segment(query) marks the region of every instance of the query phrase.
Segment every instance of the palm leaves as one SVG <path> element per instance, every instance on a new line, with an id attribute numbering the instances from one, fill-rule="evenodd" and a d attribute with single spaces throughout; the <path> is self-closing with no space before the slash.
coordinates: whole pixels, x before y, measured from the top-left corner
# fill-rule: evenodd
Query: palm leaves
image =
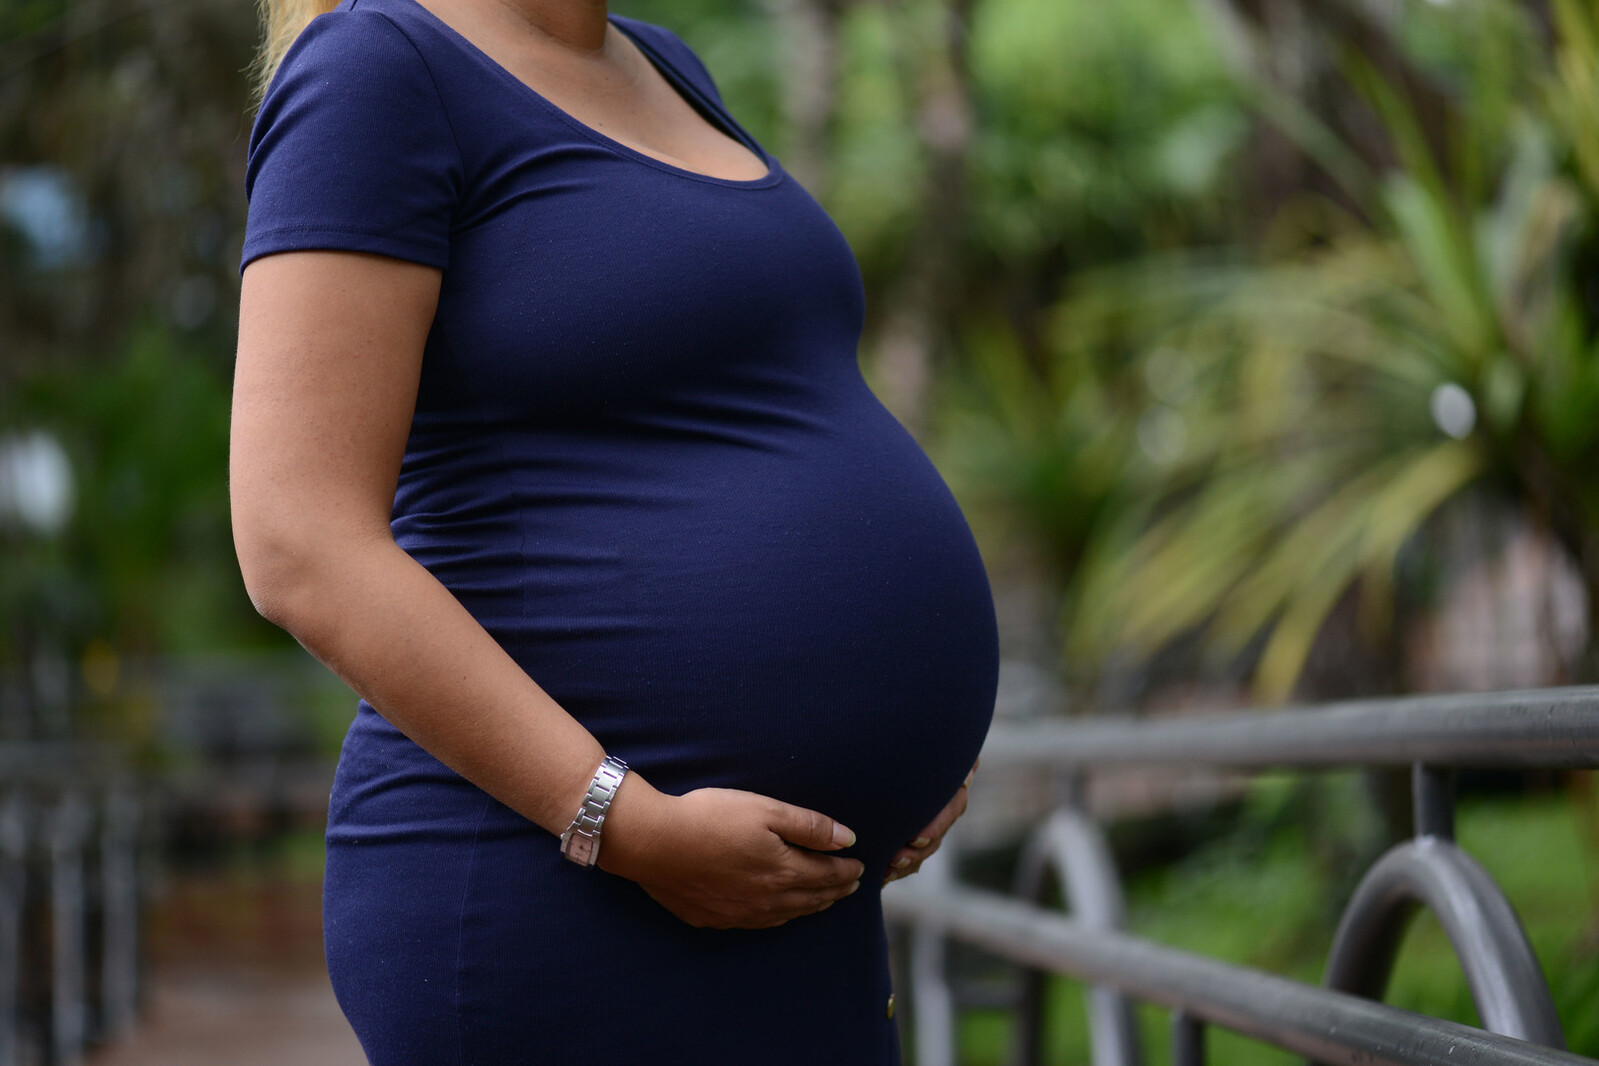
<path id="1" fill-rule="evenodd" d="M 1367 617 L 1380 620 L 1395 557 L 1437 506 L 1487 469 L 1488 452 L 1479 436 L 1458 440 L 1441 432 L 1430 413 L 1431 396 L 1454 381 L 1450 341 L 1457 328 L 1427 298 L 1402 251 L 1358 235 L 1300 265 L 1244 272 L 1229 294 L 1159 343 L 1189 351 L 1213 365 L 1202 392 L 1175 412 L 1189 425 L 1187 449 L 1145 506 L 1150 520 L 1131 534 L 1105 529 L 1080 576 L 1068 637 L 1071 652 L 1092 659 L 1116 647 L 1152 652 L 1181 634 L 1207 623 L 1212 648 L 1229 658 L 1269 629 L 1256 681 L 1264 697 L 1281 697 L 1290 690 L 1322 622 L 1350 586 L 1364 576 L 1374 604 Z"/>
<path id="2" fill-rule="evenodd" d="M 1101 274 L 1081 284 L 1059 309 L 1074 335 L 1056 346 L 1057 361 L 1082 365 L 1081 338 L 1113 338 L 1134 356 L 1111 376 L 1144 385 L 1145 419 L 1164 420 L 1180 447 L 1152 446 L 1141 432 L 1120 448 L 1113 501 L 1087 533 L 1066 619 L 1066 653 L 1081 664 L 1128 652 L 1147 657 L 1184 633 L 1201 632 L 1214 654 L 1230 659 L 1257 645 L 1256 692 L 1268 701 L 1287 698 L 1328 615 L 1358 587 L 1361 620 L 1370 635 L 1388 632 L 1397 558 L 1444 502 L 1489 477 L 1580 555 L 1599 508 L 1589 472 L 1599 468 L 1599 370 L 1589 313 L 1578 298 L 1578 244 L 1599 216 L 1599 27 L 1577 0 L 1559 0 L 1560 49 L 1540 81 L 1528 82 L 1513 32 L 1473 41 L 1462 57 L 1469 75 L 1438 149 L 1402 91 L 1355 58 L 1348 69 L 1386 132 L 1398 164 L 1384 174 L 1359 173 L 1353 153 L 1335 153 L 1354 209 L 1282 259 L 1263 264 L 1161 263 Z M 1324 157 L 1329 134 L 1298 108 L 1272 107 Z M 1172 365 L 1186 366 L 1191 385 L 1180 398 L 1159 395 Z M 1091 437 L 1091 427 L 1067 400 L 1053 408 L 1056 419 Z M 1510 8 L 1480 2 L 1477 18 L 1513 18 Z M 1599 600 L 1599 565 L 1586 571 Z"/>

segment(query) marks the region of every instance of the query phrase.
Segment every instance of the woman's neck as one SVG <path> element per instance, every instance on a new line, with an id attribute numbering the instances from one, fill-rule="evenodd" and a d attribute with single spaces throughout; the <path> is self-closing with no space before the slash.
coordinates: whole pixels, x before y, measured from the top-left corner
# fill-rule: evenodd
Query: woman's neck
<path id="1" fill-rule="evenodd" d="M 510 16 L 522 22 L 535 31 L 575 51 L 597 53 L 604 51 L 608 21 L 608 0 L 492 0 Z"/>

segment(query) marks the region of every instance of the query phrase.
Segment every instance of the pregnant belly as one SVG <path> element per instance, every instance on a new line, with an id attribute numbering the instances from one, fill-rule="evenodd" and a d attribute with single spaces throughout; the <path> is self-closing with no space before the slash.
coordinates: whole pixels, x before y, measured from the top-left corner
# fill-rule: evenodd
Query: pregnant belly
<path id="1" fill-rule="evenodd" d="M 856 546 L 849 566 L 794 548 L 784 558 L 796 568 L 781 574 L 747 561 L 742 566 L 753 579 L 737 596 L 700 599 L 696 622 L 686 618 L 665 652 L 667 667 L 636 678 L 655 695 L 644 704 L 623 703 L 614 717 L 597 716 L 597 731 L 616 729 L 616 739 L 665 787 L 678 791 L 706 785 L 746 788 L 837 817 L 859 834 L 862 859 L 884 862 L 947 802 L 972 765 L 988 726 L 993 705 L 995 657 L 991 603 L 980 570 L 942 558 L 933 566 L 925 537 L 912 546 L 901 540 L 888 550 L 867 552 Z"/>
<path id="2" fill-rule="evenodd" d="M 748 789 L 820 811 L 849 825 L 860 837 L 855 853 L 873 867 L 884 863 L 949 800 L 972 765 L 990 721 L 997 670 L 996 624 L 984 569 L 964 520 L 939 477 L 910 439 L 898 432 L 813 443 L 807 452 L 713 448 L 660 455 L 653 469 L 542 471 L 516 509 L 520 596 L 507 597 L 504 582 L 474 578 L 436 559 L 439 538 L 414 535 L 410 548 L 447 581 L 535 680 L 656 786 L 674 794 L 709 786 Z"/>

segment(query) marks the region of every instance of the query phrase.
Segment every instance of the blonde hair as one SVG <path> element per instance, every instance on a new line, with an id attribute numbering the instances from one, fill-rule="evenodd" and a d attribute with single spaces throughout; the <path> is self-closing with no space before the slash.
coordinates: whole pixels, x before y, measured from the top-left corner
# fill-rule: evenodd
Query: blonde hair
<path id="1" fill-rule="evenodd" d="M 273 76 L 289 48 L 304 29 L 315 17 L 330 11 L 338 4 L 339 0 L 257 0 L 263 26 L 263 40 L 250 70 L 257 97 L 263 96 Z"/>

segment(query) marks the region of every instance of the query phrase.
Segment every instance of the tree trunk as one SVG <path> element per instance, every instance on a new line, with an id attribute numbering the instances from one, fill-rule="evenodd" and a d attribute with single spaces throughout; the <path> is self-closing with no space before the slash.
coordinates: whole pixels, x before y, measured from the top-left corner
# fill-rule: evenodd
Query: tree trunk
<path id="1" fill-rule="evenodd" d="M 840 22 L 850 0 L 767 0 L 767 7 L 778 27 L 784 61 L 781 74 L 783 112 L 790 135 L 785 150 L 785 169 L 818 198 L 823 198 L 831 167 L 831 122 L 836 109 Z"/>
<path id="2" fill-rule="evenodd" d="M 925 429 L 933 362 L 961 288 L 961 257 L 966 221 L 966 169 L 973 129 L 966 27 L 973 0 L 936 0 L 935 34 L 918 53 L 903 57 L 902 66 L 913 91 L 916 127 L 926 153 L 927 163 L 919 196 L 918 222 L 901 279 L 890 293 L 888 311 L 877 342 L 876 379 L 886 406 L 917 436 Z M 914 0 L 901 0 L 902 11 Z M 907 12 L 907 23 L 919 12 Z"/>

